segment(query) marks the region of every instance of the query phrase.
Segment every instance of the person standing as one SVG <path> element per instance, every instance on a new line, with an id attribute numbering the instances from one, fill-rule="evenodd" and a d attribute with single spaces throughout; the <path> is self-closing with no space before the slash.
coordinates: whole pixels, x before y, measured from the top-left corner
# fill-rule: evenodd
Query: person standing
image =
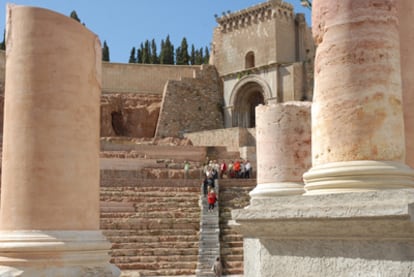
<path id="1" fill-rule="evenodd" d="M 188 161 L 185 161 L 184 164 L 184 178 L 187 179 L 188 179 L 189 174 L 190 164 Z"/>
<path id="2" fill-rule="evenodd" d="M 222 160 L 222 163 L 220 165 L 220 179 L 223 179 L 224 174 L 228 175 L 227 174 L 227 166 L 225 160 Z"/>
<path id="3" fill-rule="evenodd" d="M 217 200 L 217 196 L 213 188 L 209 191 L 207 198 L 208 204 L 209 204 L 208 211 L 209 212 L 213 212 L 214 210 L 215 204 Z"/>
<path id="4" fill-rule="evenodd" d="M 216 277 L 221 277 L 222 275 L 223 270 L 222 265 L 220 259 L 220 257 L 217 257 L 215 262 L 214 263 L 212 267 L 212 271 L 213 271 Z"/>

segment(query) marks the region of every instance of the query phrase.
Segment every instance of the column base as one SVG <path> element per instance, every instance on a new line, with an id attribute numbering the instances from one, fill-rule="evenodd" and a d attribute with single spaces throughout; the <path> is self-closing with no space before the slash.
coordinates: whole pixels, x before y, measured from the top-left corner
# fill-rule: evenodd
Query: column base
<path id="1" fill-rule="evenodd" d="M 114 265 L 109 263 L 110 257 L 108 253 L 111 246 L 103 235 L 101 231 L 34 231 L 25 230 L 21 231 L 0 231 L 0 276 L 28 276 L 32 277 L 49 276 L 75 277 L 82 276 L 100 276 L 109 277 L 120 276 L 120 270 Z"/>
<path id="2" fill-rule="evenodd" d="M 281 182 L 279 183 L 272 183 L 258 184 L 249 194 L 251 198 L 262 198 L 279 196 L 296 195 L 300 195 L 305 193 L 304 186 L 303 184 L 291 182 Z"/>
<path id="3" fill-rule="evenodd" d="M 313 167 L 307 172 L 303 176 L 305 184 L 306 195 L 318 194 L 350 192 L 357 191 L 368 191 L 386 189 L 395 189 L 414 188 L 414 170 L 408 166 L 400 162 L 384 161 L 370 161 L 356 161 L 338 162 L 321 165 Z"/>

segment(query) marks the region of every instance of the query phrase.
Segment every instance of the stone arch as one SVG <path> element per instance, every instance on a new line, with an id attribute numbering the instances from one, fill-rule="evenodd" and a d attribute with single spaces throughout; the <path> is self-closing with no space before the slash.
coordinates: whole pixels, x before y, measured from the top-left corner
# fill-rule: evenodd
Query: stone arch
<path id="1" fill-rule="evenodd" d="M 257 76 L 252 76 L 250 75 L 243 78 L 237 83 L 232 92 L 230 98 L 230 104 L 233 108 L 232 115 L 232 127 L 236 127 L 249 128 L 255 127 L 255 107 L 260 104 L 265 104 L 267 100 L 271 98 L 271 92 L 270 88 L 266 82 L 262 79 Z"/>

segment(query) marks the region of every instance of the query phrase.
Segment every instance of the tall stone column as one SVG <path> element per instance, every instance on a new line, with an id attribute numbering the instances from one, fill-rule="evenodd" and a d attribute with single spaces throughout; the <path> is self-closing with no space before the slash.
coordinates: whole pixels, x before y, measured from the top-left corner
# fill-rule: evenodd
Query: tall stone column
<path id="1" fill-rule="evenodd" d="M 396 188 L 414 188 L 413 170 L 405 164 L 405 147 L 402 102 L 399 34 L 396 1 L 382 0 L 372 0 L 360 1 L 354 0 L 334 1 L 316 0 L 313 4 L 313 31 L 315 40 L 318 45 L 315 64 L 315 89 L 312 110 L 312 169 L 304 174 L 305 188 L 310 194 Z"/>
<path id="2" fill-rule="evenodd" d="M 414 10 L 414 1 L 410 0 L 398 0 L 399 20 L 400 43 L 401 55 L 402 84 L 403 92 L 403 100 L 404 114 L 405 130 L 406 152 L 406 163 L 414 169 L 414 108 L 413 110 L 414 102 L 414 55 L 413 51 L 414 39 L 414 22 L 413 18 Z"/>
<path id="3" fill-rule="evenodd" d="M 109 263 L 109 243 L 99 230 L 99 121 L 101 78 L 101 47 L 98 37 L 73 19 L 44 9 L 14 5 L 7 8 L 5 107 L 3 146 L 2 183 L 0 218 L 0 274 L 10 276 L 119 276 L 119 270 Z"/>
<path id="4" fill-rule="evenodd" d="M 303 173 L 311 167 L 311 129 L 310 112 L 311 106 L 310 102 L 286 102 L 286 103 L 266 105 L 260 105 L 256 107 L 256 142 L 257 164 L 257 186 L 250 194 L 252 200 L 258 198 L 287 195 L 302 194 L 305 192 L 302 177 Z"/>
<path id="5" fill-rule="evenodd" d="M 313 23 L 316 40 L 319 44 L 315 72 L 316 82 L 314 100 L 312 104 L 312 156 L 313 168 L 304 174 L 306 194 L 256 200 L 252 206 L 232 211 L 233 224 L 244 236 L 244 275 L 250 277 L 273 276 L 408 276 L 414 275 L 414 226 L 413 213 L 414 197 L 412 169 L 404 164 L 405 156 L 404 127 L 402 111 L 398 24 L 396 0 L 313 0 Z"/>

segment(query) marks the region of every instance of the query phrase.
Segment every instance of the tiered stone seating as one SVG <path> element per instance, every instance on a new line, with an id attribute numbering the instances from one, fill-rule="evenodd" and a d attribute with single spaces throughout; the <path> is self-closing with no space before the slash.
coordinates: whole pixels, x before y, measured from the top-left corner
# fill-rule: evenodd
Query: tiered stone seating
<path id="1" fill-rule="evenodd" d="M 256 185 L 256 179 L 222 179 L 219 181 L 220 185 L 220 195 L 219 199 L 220 209 L 220 235 L 221 257 L 224 268 L 224 275 L 230 275 L 243 274 L 243 236 L 231 227 L 228 224 L 231 219 L 231 211 L 234 209 L 241 209 L 249 205 L 250 198 L 248 194 Z"/>
<path id="2" fill-rule="evenodd" d="M 112 244 L 111 254 L 113 263 L 117 265 L 122 271 L 123 276 L 159 276 L 194 275 L 198 260 L 200 217 L 200 208 L 198 203 L 200 194 L 200 185 L 196 182 L 183 182 L 179 180 L 150 180 L 141 183 L 137 186 L 123 186 L 101 187 L 101 228 L 108 239 Z"/>

